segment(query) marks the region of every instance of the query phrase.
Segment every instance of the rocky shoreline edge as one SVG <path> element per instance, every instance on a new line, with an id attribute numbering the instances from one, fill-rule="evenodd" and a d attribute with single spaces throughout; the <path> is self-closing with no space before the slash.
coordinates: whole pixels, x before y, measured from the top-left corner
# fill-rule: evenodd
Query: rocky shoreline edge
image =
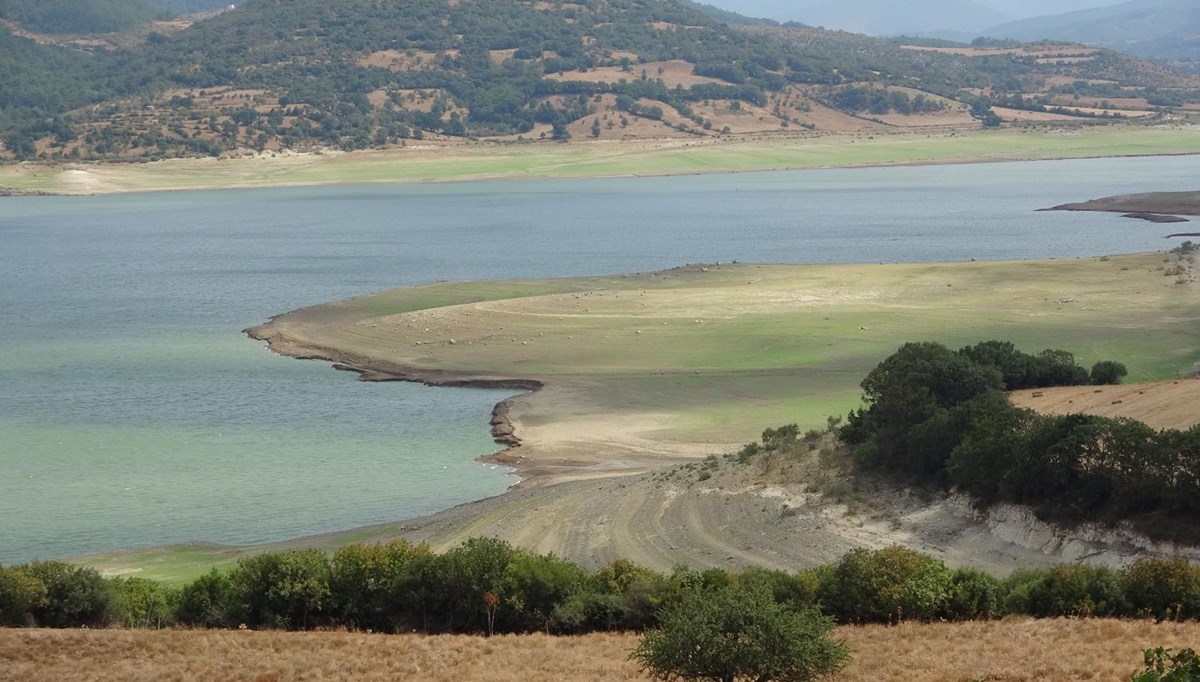
<path id="1" fill-rule="evenodd" d="M 372 361 L 332 349 L 312 348 L 289 338 L 270 326 L 276 317 L 266 323 L 242 330 L 250 338 L 265 342 L 269 350 L 279 355 L 295 359 L 329 362 L 334 370 L 357 373 L 359 382 L 396 382 L 417 383 L 432 387 L 513 390 L 525 393 L 535 392 L 543 388 L 543 382 L 530 378 L 485 377 L 435 370 L 427 370 Z M 515 396 L 501 401 L 494 406 L 489 419 L 490 432 L 493 440 L 504 448 L 494 453 L 476 458 L 480 462 L 498 464 L 514 468 L 521 483 L 528 478 L 528 474 L 522 474 L 521 467 L 524 458 L 518 453 L 522 441 L 510 416 L 511 402 Z"/>

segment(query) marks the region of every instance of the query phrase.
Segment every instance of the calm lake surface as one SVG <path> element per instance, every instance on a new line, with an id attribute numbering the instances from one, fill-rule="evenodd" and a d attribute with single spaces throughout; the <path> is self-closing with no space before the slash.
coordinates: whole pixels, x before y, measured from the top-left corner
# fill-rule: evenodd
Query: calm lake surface
<path id="1" fill-rule="evenodd" d="M 691 177 L 186 192 L 78 198 L 0 198 L 0 563 L 10 563 L 119 548 L 192 540 L 251 544 L 424 514 L 503 491 L 513 480 L 505 471 L 471 461 L 496 449 L 487 432 L 487 413 L 505 392 L 357 382 L 323 364 L 275 357 L 239 330 L 291 309 L 401 285 L 448 279 L 566 276 L 653 270 L 693 262 L 886 262 L 1090 256 L 1168 248 L 1162 237 L 1175 229 L 1101 214 L 1033 212 L 1036 208 L 1119 193 L 1195 189 L 1200 163 L 1195 156 L 955 166 L 783 172 Z"/>

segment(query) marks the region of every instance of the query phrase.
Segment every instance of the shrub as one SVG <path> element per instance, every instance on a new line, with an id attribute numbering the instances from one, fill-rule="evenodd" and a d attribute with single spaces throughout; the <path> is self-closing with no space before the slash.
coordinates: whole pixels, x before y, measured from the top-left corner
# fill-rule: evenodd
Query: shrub
<path id="1" fill-rule="evenodd" d="M 26 627 L 36 625 L 34 611 L 47 605 L 47 591 L 43 582 L 29 572 L 28 567 L 17 566 L 6 568 L 0 567 L 0 626 L 13 627 Z"/>
<path id="2" fill-rule="evenodd" d="M 1128 374 L 1128 370 L 1123 363 L 1112 361 L 1101 361 L 1094 364 L 1090 372 L 1090 383 L 1094 385 L 1112 385 L 1119 384 L 1122 378 Z"/>
<path id="3" fill-rule="evenodd" d="M 307 629 L 321 624 L 323 618 L 331 603 L 330 578 L 330 565 L 324 554 L 316 550 L 299 550 L 273 554 L 264 554 L 241 560 L 230 573 L 232 604 L 240 622 L 249 626 L 285 629 Z"/>
<path id="4" fill-rule="evenodd" d="M 660 626 L 646 632 L 642 641 L 631 655 L 653 678 L 667 681 L 679 679 L 706 679 L 721 682 L 740 680 L 798 682 L 834 672 L 848 659 L 847 648 L 827 637 L 834 623 L 813 608 L 798 610 L 777 603 L 766 590 L 723 588 L 715 590 L 687 589 L 660 612 Z"/>
<path id="5" fill-rule="evenodd" d="M 1195 650 L 1189 648 L 1172 655 L 1169 649 L 1159 648 L 1145 650 L 1144 655 L 1145 668 L 1142 672 L 1133 674 L 1132 682 L 1200 682 L 1200 659 Z"/>
<path id="6" fill-rule="evenodd" d="M 45 586 L 46 599 L 30 610 L 39 627 L 59 628 L 80 627 L 100 627 L 108 624 L 111 595 L 108 584 L 96 570 L 58 562 L 34 562 L 28 566 L 28 573 Z"/>
<path id="7" fill-rule="evenodd" d="M 1038 617 L 1083 616 L 1111 616 L 1125 612 L 1124 597 L 1118 575 L 1109 568 L 1075 564 L 1060 564 L 1052 567 L 1030 586 L 1024 607 L 1023 612 Z"/>
<path id="8" fill-rule="evenodd" d="M 177 613 L 178 622 L 197 627 L 232 627 L 238 625 L 237 616 L 233 607 L 233 588 L 228 575 L 214 569 L 208 574 L 204 575 L 182 588 L 180 592 Z"/>
<path id="9" fill-rule="evenodd" d="M 955 620 L 991 619 L 1001 614 L 1002 608 L 1002 586 L 998 579 L 974 569 L 962 568 L 953 571 L 952 586 L 946 613 L 946 617 Z"/>
<path id="10" fill-rule="evenodd" d="M 1165 560 L 1152 558 L 1140 560 L 1127 567 L 1120 575 L 1122 587 L 1134 615 L 1153 617 L 1160 620 L 1200 618 L 1200 566 L 1194 566 L 1184 559 Z"/>
<path id="11" fill-rule="evenodd" d="M 112 590 L 112 621 L 125 627 L 134 628 L 160 628 L 172 626 L 176 621 L 176 616 L 180 602 L 180 591 L 160 583 L 142 578 L 115 578 L 110 583 Z"/>
<path id="12" fill-rule="evenodd" d="M 407 570 L 416 555 L 429 555 L 428 547 L 423 546 L 415 547 L 402 539 L 383 544 L 346 546 L 335 553 L 330 564 L 331 615 L 341 623 L 351 627 L 381 631 L 395 631 L 401 627 L 407 605 L 401 589 Z"/>
<path id="13" fill-rule="evenodd" d="M 521 552 L 506 566 L 501 593 L 507 602 L 506 609 L 509 615 L 509 627 L 519 631 L 550 630 L 557 605 L 564 602 L 572 595 L 582 590 L 589 577 L 579 566 L 550 555 L 537 555 Z"/>
<path id="14" fill-rule="evenodd" d="M 903 547 L 895 546 L 876 551 L 851 550 L 834 567 L 818 591 L 820 602 L 828 612 L 841 622 L 898 622 L 904 620 L 928 620 L 939 617 L 948 610 L 953 590 L 953 574 L 942 562 Z"/>

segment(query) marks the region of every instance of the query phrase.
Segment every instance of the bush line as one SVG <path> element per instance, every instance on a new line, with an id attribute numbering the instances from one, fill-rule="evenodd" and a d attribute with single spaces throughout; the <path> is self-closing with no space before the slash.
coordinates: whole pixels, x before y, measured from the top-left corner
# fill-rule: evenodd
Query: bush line
<path id="1" fill-rule="evenodd" d="M 1014 614 L 1042 617 L 1129 617 L 1171 620 L 1200 620 L 1200 566 L 1183 559 L 1142 559 L 1123 569 L 1073 564 L 1017 571 L 1002 580 L 969 568 L 951 569 L 935 558 L 901 547 L 850 551 L 836 563 L 793 573 L 751 567 L 737 573 L 715 568 L 701 571 L 680 567 L 665 575 L 620 559 L 591 572 L 553 555 L 533 554 L 496 539 L 473 539 L 443 554 L 399 540 L 383 544 L 347 546 L 330 555 L 314 549 L 256 555 L 223 572 L 216 570 L 179 589 L 139 577 L 104 578 L 94 569 L 57 562 L 40 562 L 0 568 L 0 625 L 15 627 L 106 627 L 154 628 L 174 626 L 302 630 L 334 628 L 391 633 L 409 632 L 479 634 L 540 632 L 572 635 L 600 631 L 639 631 L 659 626 L 659 612 L 696 591 L 765 592 L 780 605 L 797 610 L 817 609 L 840 623 L 895 623 L 913 621 L 992 619 Z"/>

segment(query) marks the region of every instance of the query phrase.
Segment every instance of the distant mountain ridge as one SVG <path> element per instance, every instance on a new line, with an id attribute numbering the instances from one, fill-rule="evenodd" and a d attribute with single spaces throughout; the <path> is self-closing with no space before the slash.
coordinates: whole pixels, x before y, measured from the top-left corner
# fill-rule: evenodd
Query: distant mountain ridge
<path id="1" fill-rule="evenodd" d="M 1045 39 L 1062 40 L 1100 46 L 1143 57 L 1177 59 L 1200 60 L 1200 0 L 1134 0 L 1112 6 L 1057 15 L 1031 18 L 994 26 L 983 32 L 991 37 L 1031 41 Z"/>
<path id="2" fill-rule="evenodd" d="M 804 21 L 812 25 L 873 35 L 931 35 L 941 33 L 973 33 L 985 27 L 1009 20 L 1009 16 L 973 0 L 910 0 L 899 4 L 891 0 L 832 0 L 803 13 Z"/>

